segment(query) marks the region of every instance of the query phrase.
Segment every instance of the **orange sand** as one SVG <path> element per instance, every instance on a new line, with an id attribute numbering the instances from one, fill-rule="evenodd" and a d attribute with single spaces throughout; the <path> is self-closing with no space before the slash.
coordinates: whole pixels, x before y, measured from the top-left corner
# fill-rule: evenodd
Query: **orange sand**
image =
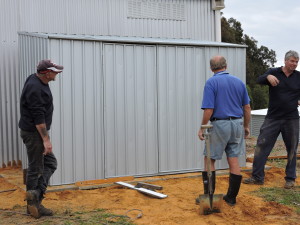
<path id="1" fill-rule="evenodd" d="M 178 176 L 160 176 L 160 180 L 149 182 L 153 184 L 162 186 L 164 188 L 160 192 L 169 195 L 164 199 L 158 199 L 147 196 L 133 190 L 114 185 L 108 187 L 90 190 L 69 190 L 57 192 L 51 192 L 47 193 L 43 204 L 55 211 L 56 215 L 60 215 L 66 211 L 83 211 L 103 208 L 108 210 L 113 213 L 125 215 L 128 210 L 135 209 L 141 210 L 142 214 L 141 218 L 134 220 L 134 223 L 144 225 L 173 225 L 216 224 L 221 225 L 246 224 L 276 224 L 280 225 L 289 224 L 300 224 L 300 218 L 292 209 L 274 202 L 265 202 L 260 198 L 249 193 L 261 187 L 257 185 L 248 185 L 242 184 L 240 192 L 238 196 L 236 206 L 230 207 L 224 202 L 221 213 L 217 213 L 209 215 L 199 215 L 199 207 L 195 203 L 195 198 L 198 194 L 203 193 L 202 178 L 198 175 L 201 173 L 193 173 L 193 177 L 189 174 Z M 20 183 L 21 172 L 20 168 L 0 169 L 0 173 L 5 177 L 0 179 L 0 208 L 12 211 L 19 207 L 25 210 L 26 203 L 24 200 L 25 192 Z M 282 187 L 284 184 L 284 169 L 272 168 L 266 172 L 265 187 Z M 20 215 L 13 217 L 7 217 L 7 223 L 2 219 L 1 224 L 14 224 L 14 218 L 16 219 L 15 224 L 23 223 L 34 223 L 35 219 L 24 215 Z M 228 185 L 228 175 L 217 175 L 216 194 L 222 193 L 226 193 Z M 15 189 L 14 188 L 18 190 L 6 192 L 1 192 L 3 190 Z M 243 172 L 244 177 L 249 177 L 249 172 Z M 132 216 L 135 217 L 140 212 L 134 211 Z M 148 182 L 145 180 L 154 178 L 144 178 L 143 182 Z"/>

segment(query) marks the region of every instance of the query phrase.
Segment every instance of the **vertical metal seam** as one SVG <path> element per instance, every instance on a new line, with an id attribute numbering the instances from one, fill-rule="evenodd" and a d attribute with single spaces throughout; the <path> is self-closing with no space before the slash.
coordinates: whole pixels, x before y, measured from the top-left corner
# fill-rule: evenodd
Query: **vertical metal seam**
<path id="1" fill-rule="evenodd" d="M 133 58 L 134 56 L 133 64 L 134 72 L 133 70 L 134 84 L 134 118 L 136 118 L 135 125 L 135 130 L 134 128 L 135 136 L 135 141 L 134 139 L 135 147 L 135 171 L 138 171 L 138 168 L 140 168 L 138 157 L 139 156 L 138 151 L 138 140 L 137 136 L 139 132 L 138 131 L 138 127 L 139 123 L 138 119 L 139 111 L 138 113 L 137 102 L 138 102 L 137 97 L 137 92 L 138 84 L 137 79 L 138 81 L 137 68 L 137 54 L 134 54 L 137 52 L 136 47 L 137 46 L 133 45 Z"/>
<path id="2" fill-rule="evenodd" d="M 145 162 L 145 168 L 146 170 L 149 169 L 148 160 L 146 160 L 149 151 L 148 146 L 149 137 L 148 132 L 148 106 L 147 101 L 148 99 L 146 87 L 147 87 L 147 63 L 145 63 L 146 53 L 145 45 L 144 44 L 142 51 L 143 49 L 143 55 L 142 59 L 144 67 L 145 74 L 144 79 L 144 87 L 145 85 L 144 92 L 144 100 L 145 124 L 145 136 L 146 134 L 145 143 L 145 158 L 144 156 Z"/>
<path id="3" fill-rule="evenodd" d="M 177 63 L 178 57 L 178 46 L 175 46 L 175 80 L 174 85 L 176 86 L 174 87 L 175 93 L 175 104 L 174 109 L 175 107 L 174 117 L 176 122 L 175 125 L 175 134 L 176 150 L 176 162 L 178 166 L 179 164 L 179 160 L 178 156 L 179 151 L 178 146 L 178 139 L 177 137 L 179 136 L 178 125 L 178 95 L 179 97 L 178 90 L 178 61 Z"/>
<path id="4" fill-rule="evenodd" d="M 128 96 L 127 95 L 128 78 L 127 75 L 127 59 L 126 57 L 127 45 L 125 44 L 122 45 L 123 49 L 123 59 L 124 77 L 124 96 L 124 126 L 125 124 L 124 131 L 124 142 L 125 140 L 124 150 L 123 148 L 125 155 L 125 170 L 127 175 L 129 170 L 128 165 L 128 118 L 129 113 L 128 112 L 128 108 L 126 107 L 128 102 L 127 101 Z"/>
<path id="5" fill-rule="evenodd" d="M 72 96 L 71 97 L 72 109 L 73 107 L 72 114 L 72 151 L 73 165 L 72 163 L 73 169 L 73 175 L 76 180 L 77 175 L 76 164 L 77 157 L 76 150 L 76 145 L 74 144 L 75 130 L 75 119 L 76 115 L 75 102 L 75 98 L 73 97 L 75 94 L 75 79 L 71 79 L 72 86 L 71 89 Z M 75 47 L 74 40 L 71 40 L 71 65 L 72 65 L 70 69 L 72 75 L 73 73 L 74 75 L 74 67 L 75 63 L 74 54 L 75 50 L 74 49 Z M 75 139 L 76 141 L 76 138 Z"/>
<path id="6" fill-rule="evenodd" d="M 113 92 L 114 96 L 113 95 L 114 105 L 114 111 L 113 109 L 114 117 L 114 133 L 115 141 L 114 139 L 115 161 L 116 162 L 115 169 L 115 173 L 117 173 L 118 169 L 118 146 L 118 132 L 115 132 L 118 130 L 117 119 L 117 113 L 118 109 L 117 104 L 117 100 L 116 95 L 117 97 L 116 78 L 116 70 L 114 66 L 113 67 L 113 90 L 114 88 Z M 113 51 L 113 58 L 114 64 L 112 65 L 117 65 L 116 62 L 116 44 L 114 44 L 112 45 Z"/>
<path id="7" fill-rule="evenodd" d="M 65 137 L 64 139 L 64 127 L 62 121 L 62 117 L 60 116 L 60 124 L 61 140 L 60 144 L 61 154 L 61 158 L 63 162 L 65 158 L 65 157 L 63 149 Z M 60 103 L 60 115 L 63 115 L 64 115 L 64 107 L 62 107 L 63 103 L 63 89 L 64 81 L 63 77 L 60 77 L 61 82 L 60 83 L 59 89 L 60 97 L 59 95 Z M 59 41 L 59 60 L 61 60 L 62 42 L 61 38 Z M 66 164 L 62 163 L 62 170 L 65 171 L 65 165 Z M 64 175 L 66 174 L 62 173 L 61 176 L 62 176 L 61 179 L 63 180 L 65 179 Z M 61 62 L 62 64 L 60 65 L 63 65 L 63 62 Z"/>
<path id="8" fill-rule="evenodd" d="M 87 106 L 86 101 L 87 93 L 86 89 L 87 91 L 86 84 L 87 86 L 86 77 L 85 75 L 84 77 L 86 65 L 85 46 L 86 41 L 83 41 L 81 46 L 82 48 L 82 57 L 83 55 L 82 64 L 82 87 L 83 91 L 82 93 L 83 107 L 82 111 L 83 115 L 82 114 L 83 120 L 83 135 L 81 136 L 85 137 L 83 139 L 83 147 L 84 145 L 83 154 L 84 152 L 83 156 L 84 178 L 88 177 L 87 176 L 87 165 L 88 165 L 86 153 L 87 153 L 86 148 L 87 150 L 87 134 L 86 130 L 87 130 L 86 126 L 87 122 L 87 117 L 86 119 L 87 113 L 86 114 Z"/>
<path id="9" fill-rule="evenodd" d="M 106 87 L 107 89 L 105 73 L 104 52 L 104 43 L 102 42 L 100 42 L 100 46 L 101 52 L 100 57 L 101 67 L 100 69 L 102 81 L 101 79 L 101 84 L 102 89 L 100 93 L 102 93 L 102 96 L 100 97 L 102 100 L 102 124 L 103 128 L 101 136 L 103 139 L 103 143 L 101 146 L 102 150 L 102 154 L 103 173 L 103 177 L 106 178 L 107 170 L 108 163 L 106 162 L 109 160 L 106 160 L 107 156 L 106 152 L 107 150 L 107 143 L 106 139 L 107 135 L 107 129 L 106 112 L 107 108 L 106 103 Z"/>
<path id="10" fill-rule="evenodd" d="M 160 171 L 160 138 L 159 119 L 159 103 L 158 105 L 159 99 L 159 94 L 160 96 L 159 87 L 159 78 L 158 80 L 159 72 L 158 66 L 159 62 L 159 56 L 158 52 L 159 50 L 159 46 L 157 43 L 154 47 L 154 52 L 155 74 L 154 76 L 155 82 L 154 82 L 156 86 L 155 87 L 156 89 L 155 94 L 156 92 L 155 101 L 156 101 L 154 105 L 155 105 L 155 113 L 156 119 L 155 117 L 156 123 L 156 128 L 155 126 L 156 136 L 156 147 L 157 169 L 156 171 L 159 175 Z"/>
<path id="11" fill-rule="evenodd" d="M 97 162 L 98 158 L 98 153 L 99 149 L 98 142 L 99 137 L 98 130 L 98 116 L 97 112 L 98 106 L 98 92 L 97 87 L 98 81 L 98 77 L 96 73 L 96 48 L 97 46 L 95 41 L 93 41 L 92 44 L 93 46 L 92 51 L 93 59 L 92 57 L 93 67 L 93 76 L 92 74 L 93 80 L 93 89 L 94 93 L 93 96 L 94 108 L 93 112 L 94 116 L 94 120 L 95 120 L 93 124 L 94 138 L 93 140 L 95 148 L 94 147 L 94 152 L 95 156 L 93 158 L 95 164 L 94 171 L 96 177 L 98 177 L 98 167 L 99 167 Z"/>
<path id="12" fill-rule="evenodd" d="M 171 125 L 170 120 L 170 105 L 169 99 L 170 101 L 169 95 L 170 89 L 170 85 L 169 81 L 170 77 L 169 60 L 169 56 L 167 53 L 168 50 L 168 46 L 165 46 L 166 67 L 166 104 L 166 113 L 167 117 L 166 121 L 167 129 L 166 128 L 167 136 L 167 140 L 166 145 L 167 150 L 166 159 L 170 157 L 170 123 Z M 167 168 L 171 167 L 170 166 L 170 162 L 168 159 L 166 163 L 167 164 Z"/>

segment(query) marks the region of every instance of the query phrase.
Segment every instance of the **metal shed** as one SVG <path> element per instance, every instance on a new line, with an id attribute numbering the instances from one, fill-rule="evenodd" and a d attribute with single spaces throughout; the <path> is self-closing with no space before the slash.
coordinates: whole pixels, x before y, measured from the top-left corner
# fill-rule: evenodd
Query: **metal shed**
<path id="1" fill-rule="evenodd" d="M 13 166 L 22 164 L 21 159 L 22 143 L 19 137 L 18 120 L 19 109 L 18 109 L 20 93 L 19 86 L 20 81 L 19 76 L 18 48 L 19 44 L 17 31 L 74 34 L 119 36 L 126 37 L 134 37 L 192 39 L 207 41 L 221 41 L 220 10 L 224 8 L 224 0 L 90 0 L 86 1 L 78 0 L 67 1 L 55 0 L 0 0 L 0 112 L 0 167 Z M 28 58 L 36 59 L 45 56 L 33 49 L 30 52 L 36 55 L 28 54 Z M 48 13 L 44 13 L 46 9 L 55 9 Z M 38 19 L 36 14 L 42 14 Z"/>
<path id="2" fill-rule="evenodd" d="M 51 184 L 66 184 L 78 181 L 131 175 L 136 176 L 146 176 L 170 173 L 179 173 L 203 170 L 203 159 L 202 155 L 204 144 L 198 140 L 197 135 L 202 116 L 201 103 L 203 89 L 205 82 L 212 74 L 209 68 L 209 59 L 216 54 L 224 55 L 227 59 L 229 71 L 245 81 L 245 46 L 222 43 L 180 39 L 169 39 L 74 35 L 33 33 L 19 32 L 20 74 L 20 88 L 26 77 L 35 71 L 36 63 L 43 58 L 50 58 L 60 64 L 64 65 L 65 69 L 55 82 L 51 83 L 55 109 L 51 134 L 54 151 L 58 159 L 58 169 L 51 180 Z M 224 154 L 224 159 L 216 165 L 220 169 L 228 167 Z M 245 154 L 240 159 L 242 166 L 245 165 Z M 22 161 L 26 161 L 25 154 Z"/>
<path id="3" fill-rule="evenodd" d="M 264 121 L 266 114 L 267 116 L 267 110 L 269 109 L 265 108 L 267 109 L 252 110 L 251 113 L 251 136 L 258 137 L 260 132 L 260 129 Z M 281 133 L 278 137 L 278 140 L 282 140 L 282 138 Z M 300 110 L 298 106 L 299 115 L 300 117 Z M 300 143 L 300 139 L 299 137 L 299 141 Z"/>

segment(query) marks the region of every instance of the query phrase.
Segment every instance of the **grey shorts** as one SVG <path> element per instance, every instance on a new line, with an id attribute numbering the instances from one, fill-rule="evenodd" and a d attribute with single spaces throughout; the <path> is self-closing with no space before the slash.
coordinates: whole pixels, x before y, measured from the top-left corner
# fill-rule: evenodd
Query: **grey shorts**
<path id="1" fill-rule="evenodd" d="M 210 145 L 211 159 L 219 160 L 222 159 L 223 153 L 225 150 L 227 157 L 238 157 L 245 152 L 244 129 L 243 123 L 243 119 L 236 119 L 234 120 L 222 120 L 212 121 L 213 128 L 210 130 L 211 134 L 210 138 L 211 142 Z M 206 155 L 206 146 L 203 154 Z"/>

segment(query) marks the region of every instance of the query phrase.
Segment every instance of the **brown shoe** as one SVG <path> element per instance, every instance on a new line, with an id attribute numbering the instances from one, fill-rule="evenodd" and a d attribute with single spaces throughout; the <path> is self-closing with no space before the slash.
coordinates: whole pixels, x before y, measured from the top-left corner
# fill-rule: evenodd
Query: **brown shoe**
<path id="1" fill-rule="evenodd" d="M 245 184 L 253 184 L 262 185 L 265 183 L 262 181 L 256 180 L 255 178 L 251 177 L 250 178 L 244 179 L 242 182 Z"/>
<path id="2" fill-rule="evenodd" d="M 39 210 L 39 192 L 36 190 L 30 190 L 26 192 L 27 208 L 27 213 L 28 213 L 32 216 L 37 219 L 41 217 Z"/>
<path id="3" fill-rule="evenodd" d="M 284 186 L 285 189 L 292 189 L 294 187 L 295 183 L 295 181 L 286 181 L 285 185 Z"/>

